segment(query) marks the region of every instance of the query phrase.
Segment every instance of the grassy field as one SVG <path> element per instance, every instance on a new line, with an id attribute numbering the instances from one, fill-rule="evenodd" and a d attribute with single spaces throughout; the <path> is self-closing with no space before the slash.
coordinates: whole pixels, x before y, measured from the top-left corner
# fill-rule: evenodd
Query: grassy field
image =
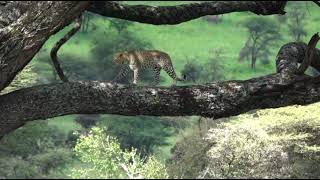
<path id="1" fill-rule="evenodd" d="M 165 51 L 172 57 L 174 66 L 179 73 L 188 61 L 193 61 L 203 64 L 209 61 L 212 51 L 216 49 L 222 49 L 224 53 L 222 63 L 223 68 L 222 70 L 226 80 L 235 79 L 241 80 L 264 75 L 275 72 L 275 65 L 274 60 L 278 51 L 282 45 L 293 40 L 288 34 L 287 25 L 281 25 L 281 32 L 283 36 L 283 40 L 279 41 L 276 46 L 271 48 L 271 63 L 265 66 L 258 61 L 256 71 L 251 70 L 249 61 L 241 63 L 238 60 L 238 55 L 248 36 L 246 29 L 242 25 L 244 21 L 250 17 L 258 16 L 251 13 L 231 13 L 223 15 L 223 21 L 218 24 L 210 23 L 202 18 L 197 19 L 176 25 L 163 25 L 159 26 L 137 23 L 130 27 L 129 31 L 139 38 L 151 43 L 154 49 Z M 97 16 L 91 22 L 96 25 L 97 29 L 92 33 L 78 33 L 60 49 L 59 55 L 63 55 L 68 54 L 79 58 L 79 60 L 89 62 L 92 60 L 92 54 L 90 50 L 95 44 L 92 38 L 103 39 L 98 37 L 104 36 L 104 38 L 108 37 L 116 36 L 117 32 L 108 31 L 109 35 L 103 32 L 108 28 L 109 24 L 108 18 Z M 49 57 L 50 50 L 55 42 L 65 34 L 71 28 L 69 26 L 50 38 L 45 44 L 39 53 L 32 62 L 34 65 L 43 69 L 45 74 L 39 74 L 46 76 L 52 76 L 52 67 L 47 63 L 41 62 L 37 59 L 41 56 Z M 310 2 L 308 5 L 308 10 L 306 23 L 307 36 L 303 39 L 306 43 L 314 33 L 319 31 L 320 27 L 319 23 L 320 15 L 318 7 Z M 71 115 L 49 119 L 49 124 L 59 126 L 63 132 L 67 132 L 80 128 L 73 120 L 75 116 Z M 175 2 L 166 1 L 162 2 L 131 1 L 125 3 L 134 4 L 165 5 L 175 5 L 185 3 L 185 1 Z M 171 146 L 166 146 L 160 153 L 162 157 L 168 157 Z M 162 72 L 162 78 L 165 78 L 163 85 L 167 85 L 171 84 L 171 80 L 169 76 Z M 173 145 L 176 141 L 176 137 L 168 138 L 168 142 Z M 264 18 L 276 19 L 277 15 L 262 17 Z"/>

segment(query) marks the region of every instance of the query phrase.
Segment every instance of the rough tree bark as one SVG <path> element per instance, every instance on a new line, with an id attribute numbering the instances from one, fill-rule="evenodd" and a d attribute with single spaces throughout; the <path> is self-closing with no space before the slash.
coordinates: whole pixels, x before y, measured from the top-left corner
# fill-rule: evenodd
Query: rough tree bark
<path id="1" fill-rule="evenodd" d="M 69 24 L 84 11 L 91 2 L 85 1 L 78 2 L 74 1 L 39 1 L 41 2 L 33 1 L 24 1 L 10 2 L 12 1 L 0 4 L 0 71 L 0 90 L 1 90 L 8 86 L 18 72 L 20 72 L 31 60 L 50 36 L 62 29 Z"/>
<path id="2" fill-rule="evenodd" d="M 21 126 L 27 121 L 77 113 L 103 113 L 129 115 L 183 116 L 188 115 L 197 115 L 216 118 L 240 114 L 255 109 L 285 106 L 295 104 L 306 104 L 319 101 L 320 84 L 318 79 L 306 76 L 297 76 L 293 74 L 298 68 L 298 62 L 302 62 L 308 46 L 303 43 L 289 43 L 281 48 L 277 57 L 277 73 L 244 81 L 229 81 L 203 85 L 191 86 L 184 86 L 172 88 L 158 87 L 135 87 L 103 82 L 72 82 L 44 85 L 19 90 L 0 96 L 0 137 Z M 89 11 L 106 16 L 153 24 L 176 24 L 207 15 L 220 14 L 238 11 L 249 11 L 262 15 L 284 13 L 285 2 L 214 2 L 168 7 L 131 6 L 110 2 L 43 2 L 4 2 L 0 3 L 0 14 L 0 90 L 7 86 L 18 72 L 29 62 L 49 37 L 70 23 L 83 12 L 87 7 Z M 316 50 L 311 65 L 320 70 L 320 51 Z"/>
<path id="3" fill-rule="evenodd" d="M 195 19 L 203 16 L 210 15 L 215 15 L 224 14 L 232 12 L 238 12 L 249 11 L 259 15 L 285 14 L 284 8 L 286 4 L 286 1 L 222 1 L 210 2 L 192 3 L 175 6 L 166 6 L 156 7 L 144 5 L 126 5 L 115 2 L 110 1 L 102 2 L 96 1 L 87 9 L 90 11 L 104 16 L 117 18 L 144 23 L 159 25 L 167 24 L 172 25 L 177 24 Z"/>

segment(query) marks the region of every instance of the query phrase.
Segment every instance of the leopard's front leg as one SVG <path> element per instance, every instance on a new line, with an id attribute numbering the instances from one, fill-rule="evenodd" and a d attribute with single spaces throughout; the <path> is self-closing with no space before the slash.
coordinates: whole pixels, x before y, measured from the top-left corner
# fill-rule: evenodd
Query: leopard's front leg
<path id="1" fill-rule="evenodd" d="M 134 74 L 133 80 L 133 84 L 136 85 L 137 85 L 138 80 L 139 76 L 139 70 L 138 66 L 134 65 L 129 65 L 131 70 L 133 70 L 133 76 Z"/>

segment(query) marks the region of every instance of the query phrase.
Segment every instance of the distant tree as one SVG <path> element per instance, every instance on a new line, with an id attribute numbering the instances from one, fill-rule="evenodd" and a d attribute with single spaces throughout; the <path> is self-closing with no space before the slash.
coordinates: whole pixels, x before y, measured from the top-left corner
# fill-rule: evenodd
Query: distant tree
<path id="1" fill-rule="evenodd" d="M 214 49 L 210 52 L 211 54 L 208 61 L 204 66 L 204 72 L 203 77 L 206 81 L 207 82 L 213 82 L 215 81 L 224 79 L 222 62 L 224 57 L 224 53 L 223 49 L 219 48 L 215 49 Z"/>
<path id="2" fill-rule="evenodd" d="M 251 67 L 254 71 L 256 67 L 256 62 L 259 58 L 260 59 L 266 64 L 269 60 L 269 47 L 273 45 L 279 40 L 281 39 L 281 36 L 279 32 L 279 26 L 276 22 L 266 18 L 261 18 L 253 17 L 255 18 L 250 18 L 244 25 L 247 29 L 249 33 L 249 36 L 244 46 L 241 50 L 239 56 L 239 60 L 242 61 L 249 59 L 251 59 Z"/>
<path id="3" fill-rule="evenodd" d="M 306 17 L 306 13 L 305 8 L 302 7 L 305 5 L 303 2 L 289 2 L 291 3 L 291 7 L 289 6 L 290 7 L 287 14 L 288 18 L 288 22 L 289 30 L 290 35 L 292 36 L 294 41 L 301 41 L 303 37 L 307 35 L 307 33 L 305 29 L 306 20 L 305 15 Z"/>
<path id="4" fill-rule="evenodd" d="M 194 61 L 190 61 L 190 59 L 184 66 L 183 70 L 180 73 L 184 75 L 187 82 L 194 82 L 194 83 L 200 80 L 201 80 L 201 74 L 204 69 L 204 67 L 198 63 L 195 63 Z"/>

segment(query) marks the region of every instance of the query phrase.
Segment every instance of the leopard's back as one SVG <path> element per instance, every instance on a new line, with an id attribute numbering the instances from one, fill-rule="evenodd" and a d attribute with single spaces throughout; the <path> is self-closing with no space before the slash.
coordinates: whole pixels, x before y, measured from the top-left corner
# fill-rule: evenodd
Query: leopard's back
<path id="1" fill-rule="evenodd" d="M 162 67 L 165 65 L 172 65 L 170 56 L 166 53 L 158 50 L 134 50 L 136 51 L 131 51 L 130 54 L 132 54 L 133 58 L 133 59 L 137 61 L 136 63 L 139 64 L 139 65 L 147 68 L 147 67 L 151 67 L 159 65 Z"/>

